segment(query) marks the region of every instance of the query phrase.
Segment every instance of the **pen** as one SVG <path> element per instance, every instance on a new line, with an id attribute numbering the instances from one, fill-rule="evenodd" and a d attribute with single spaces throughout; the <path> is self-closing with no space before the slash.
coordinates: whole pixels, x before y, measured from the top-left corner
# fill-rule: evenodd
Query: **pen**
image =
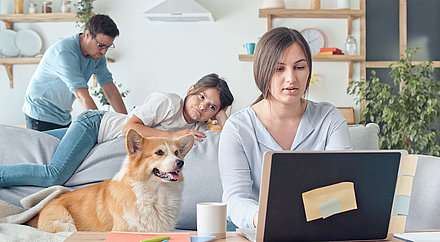
<path id="1" fill-rule="evenodd" d="M 154 238 L 143 240 L 139 241 L 141 242 L 160 242 L 162 241 L 170 238 L 170 236 L 163 236 L 161 237 Z"/>

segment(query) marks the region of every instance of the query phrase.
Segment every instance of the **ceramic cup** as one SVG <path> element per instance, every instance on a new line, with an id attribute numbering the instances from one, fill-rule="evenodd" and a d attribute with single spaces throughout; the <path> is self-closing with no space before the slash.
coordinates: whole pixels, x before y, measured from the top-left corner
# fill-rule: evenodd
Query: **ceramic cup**
<path id="1" fill-rule="evenodd" d="M 246 48 L 247 52 L 247 54 L 254 54 L 255 46 L 257 44 L 253 43 L 246 43 L 242 46 L 245 48 Z"/>
<path id="2" fill-rule="evenodd" d="M 215 239 L 222 239 L 226 238 L 226 219 L 227 207 L 226 203 L 210 202 L 204 203 L 197 203 L 197 211 L 196 215 L 197 219 L 197 232 L 198 236 L 215 236 Z"/>

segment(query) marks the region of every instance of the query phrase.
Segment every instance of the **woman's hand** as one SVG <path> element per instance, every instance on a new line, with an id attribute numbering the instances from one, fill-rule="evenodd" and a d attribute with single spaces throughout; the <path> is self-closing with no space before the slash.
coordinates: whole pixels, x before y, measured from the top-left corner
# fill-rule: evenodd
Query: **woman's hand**
<path id="1" fill-rule="evenodd" d="M 257 227 L 258 217 L 258 213 L 257 211 L 254 215 L 253 219 L 253 223 L 255 228 Z"/>
<path id="2" fill-rule="evenodd" d="M 204 133 L 197 130 L 189 129 L 184 129 L 186 130 L 182 130 L 174 132 L 173 133 L 173 138 L 177 138 L 185 135 L 190 134 L 194 136 L 194 139 L 200 141 L 200 142 L 204 140 L 202 139 L 207 137 L 206 136 Z"/>

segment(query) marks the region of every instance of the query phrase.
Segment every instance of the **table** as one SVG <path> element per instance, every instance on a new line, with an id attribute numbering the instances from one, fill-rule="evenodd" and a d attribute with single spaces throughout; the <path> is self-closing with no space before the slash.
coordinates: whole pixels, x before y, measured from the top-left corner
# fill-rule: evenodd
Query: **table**
<path id="1" fill-rule="evenodd" d="M 109 233 L 110 232 L 75 232 L 69 237 L 64 241 L 67 242 L 104 242 L 107 237 Z M 249 241 L 247 239 L 236 232 L 227 232 L 227 234 L 226 239 L 216 240 L 214 241 L 219 242 L 245 242 Z M 402 240 L 394 238 L 391 240 L 387 240 L 390 241 L 402 241 Z M 197 235 L 197 232 L 193 231 L 189 232 L 192 235 Z M 180 232 L 185 233 L 185 230 Z"/>

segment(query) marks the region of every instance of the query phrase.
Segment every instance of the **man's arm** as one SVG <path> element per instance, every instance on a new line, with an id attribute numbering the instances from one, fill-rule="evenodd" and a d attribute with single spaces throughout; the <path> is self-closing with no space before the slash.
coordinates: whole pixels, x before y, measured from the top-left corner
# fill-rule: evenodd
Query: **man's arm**
<path id="1" fill-rule="evenodd" d="M 103 85 L 102 84 L 102 89 L 106 97 L 110 104 L 116 112 L 120 113 L 127 114 L 127 111 L 125 105 L 119 92 L 117 88 L 113 82 L 110 82 Z"/>
<path id="2" fill-rule="evenodd" d="M 88 109 L 96 110 L 98 109 L 95 103 L 91 97 L 87 88 L 78 88 L 74 93 L 75 96 L 77 100 L 78 100 L 85 111 L 90 110 Z"/>

